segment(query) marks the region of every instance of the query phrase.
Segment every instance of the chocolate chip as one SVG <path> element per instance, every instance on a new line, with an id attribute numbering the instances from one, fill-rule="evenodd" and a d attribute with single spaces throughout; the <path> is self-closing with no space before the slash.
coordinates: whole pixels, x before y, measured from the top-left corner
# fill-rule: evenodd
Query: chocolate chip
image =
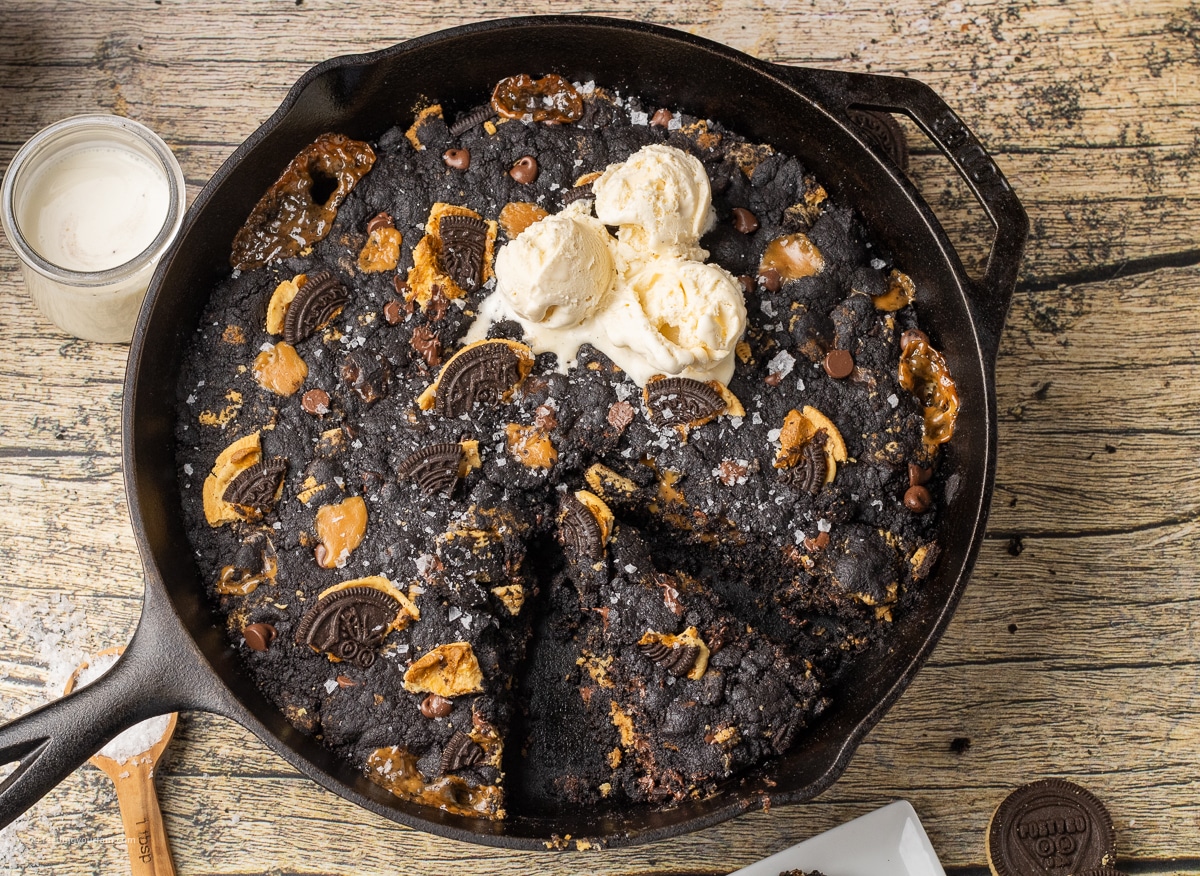
<path id="1" fill-rule="evenodd" d="M 822 531 L 815 537 L 805 537 L 804 544 L 807 550 L 811 552 L 817 552 L 824 549 L 829 545 L 830 539 L 829 533 Z"/>
<path id="2" fill-rule="evenodd" d="M 403 277 L 398 273 L 393 276 L 393 286 L 398 294 L 407 298 L 411 288 L 404 277 Z"/>
<path id="3" fill-rule="evenodd" d="M 423 716 L 430 719 L 449 717 L 453 709 L 453 704 L 451 700 L 447 698 L 437 694 L 430 693 L 421 703 L 419 708 Z"/>
<path id="4" fill-rule="evenodd" d="M 1069 873 L 1079 873 L 1109 865 L 1115 858 L 1115 836 L 1111 817 L 1101 802 L 1083 787 L 1058 779 L 1047 779 L 1022 786 L 1007 797 L 992 816 L 986 836 L 986 850 L 993 873 L 997 876 L 1064 876 Z"/>
<path id="5" fill-rule="evenodd" d="M 656 127 L 667 128 L 673 117 L 673 113 L 668 109 L 664 107 L 658 109 L 651 118 L 650 125 Z"/>
<path id="6" fill-rule="evenodd" d="M 371 218 L 367 223 L 366 230 L 368 234 L 382 228 L 394 228 L 394 221 L 390 214 L 386 212 L 380 212 Z"/>
<path id="7" fill-rule="evenodd" d="M 924 485 L 928 483 L 932 476 L 933 471 L 932 468 L 924 468 L 915 463 L 910 462 L 908 465 L 908 474 L 910 486 Z"/>
<path id="8" fill-rule="evenodd" d="M 344 689 L 356 686 L 359 683 L 344 675 L 337 675 L 335 680 L 339 687 Z"/>
<path id="9" fill-rule="evenodd" d="M 823 365 L 824 369 L 829 376 L 835 379 L 844 379 L 853 373 L 855 365 L 852 354 L 848 350 L 835 349 L 829 351 L 824 358 Z"/>
<path id="10" fill-rule="evenodd" d="M 340 372 L 343 382 L 368 404 L 374 403 L 386 395 L 390 387 L 392 379 L 391 367 L 382 355 L 363 350 L 355 350 L 346 356 L 341 365 Z"/>
<path id="11" fill-rule="evenodd" d="M 607 421 L 611 425 L 619 432 L 623 432 L 632 422 L 635 416 L 635 410 L 629 402 L 625 401 L 618 401 L 611 405 L 607 413 Z"/>
<path id="12" fill-rule="evenodd" d="M 301 399 L 301 406 L 303 410 L 312 415 L 320 416 L 330 412 L 330 395 L 325 391 L 319 388 L 315 388 L 305 392 Z"/>
<path id="13" fill-rule="evenodd" d="M 469 168 L 471 159 L 470 150 L 463 148 L 453 148 L 445 151 L 443 155 L 443 161 L 449 167 L 456 170 L 464 171 Z"/>
<path id="14" fill-rule="evenodd" d="M 748 275 L 741 275 L 737 278 L 742 287 L 745 296 L 750 296 L 756 291 L 757 285 L 755 279 Z"/>
<path id="15" fill-rule="evenodd" d="M 400 323 L 403 315 L 401 306 L 398 301 L 392 300 L 384 304 L 383 313 L 385 321 L 390 325 L 396 325 Z"/>
<path id="16" fill-rule="evenodd" d="M 243 630 L 243 634 L 247 647 L 255 651 L 265 652 L 276 637 L 277 633 L 276 628 L 268 623 L 254 623 L 246 626 Z"/>
<path id="17" fill-rule="evenodd" d="M 442 347 L 440 339 L 428 326 L 420 325 L 413 332 L 410 344 L 422 357 L 431 368 L 438 366 L 441 362 L 441 355 Z"/>
<path id="18" fill-rule="evenodd" d="M 922 514 L 929 510 L 932 504 L 932 498 L 930 493 L 924 486 L 918 485 L 913 485 L 908 488 L 905 493 L 903 499 L 904 505 L 911 511 L 918 514 Z"/>
<path id="19" fill-rule="evenodd" d="M 535 411 L 535 426 L 543 432 L 549 432 L 556 428 L 558 424 L 555 409 L 548 405 L 539 405 Z"/>
<path id="20" fill-rule="evenodd" d="M 760 272 L 759 279 L 763 286 L 771 292 L 778 292 L 782 285 L 782 277 L 778 270 L 773 268 L 769 268 Z"/>
<path id="21" fill-rule="evenodd" d="M 733 227 L 739 232 L 743 234 L 751 234 L 759 229 L 759 223 L 757 217 L 748 209 L 741 207 L 734 207 L 732 211 Z"/>
<path id="22" fill-rule="evenodd" d="M 527 155 L 517 160 L 508 173 L 514 180 L 520 184 L 528 184 L 533 182 L 538 176 L 539 169 L 537 160 L 532 156 Z"/>

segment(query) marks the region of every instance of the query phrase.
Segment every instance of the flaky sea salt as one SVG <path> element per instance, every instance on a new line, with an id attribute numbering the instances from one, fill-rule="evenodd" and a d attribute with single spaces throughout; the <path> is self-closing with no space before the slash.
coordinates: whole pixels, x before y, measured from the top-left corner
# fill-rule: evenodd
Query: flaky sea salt
<path id="1" fill-rule="evenodd" d="M 649 121 L 649 117 L 648 113 L 635 111 L 630 114 L 630 120 L 633 125 L 646 126 Z"/>
<path id="2" fill-rule="evenodd" d="M 338 686 L 338 682 L 334 679 L 329 679 L 324 682 L 324 687 L 327 693 L 332 693 Z"/>
<path id="3" fill-rule="evenodd" d="M 893 408 L 897 408 L 899 401 L 898 397 L 894 392 L 887 397 L 887 403 Z"/>
<path id="4" fill-rule="evenodd" d="M 768 363 L 768 372 L 774 374 L 778 374 L 782 377 L 787 377 L 794 369 L 796 358 L 785 350 L 780 350 Z"/>
<path id="5" fill-rule="evenodd" d="M 870 263 L 871 267 L 876 270 L 882 270 L 886 266 L 886 262 L 879 258 L 873 258 Z"/>

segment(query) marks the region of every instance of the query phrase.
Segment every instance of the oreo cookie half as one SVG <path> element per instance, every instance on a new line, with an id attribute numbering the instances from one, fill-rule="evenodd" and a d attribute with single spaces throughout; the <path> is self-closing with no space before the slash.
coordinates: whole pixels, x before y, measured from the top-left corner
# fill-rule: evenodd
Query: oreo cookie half
<path id="1" fill-rule="evenodd" d="M 993 814 L 986 836 L 986 849 L 990 868 L 996 876 L 1072 876 L 1111 865 L 1115 859 L 1115 835 L 1111 817 L 1101 802 L 1084 788 L 1060 779 L 1048 779 L 1024 785 L 1009 795 Z"/>

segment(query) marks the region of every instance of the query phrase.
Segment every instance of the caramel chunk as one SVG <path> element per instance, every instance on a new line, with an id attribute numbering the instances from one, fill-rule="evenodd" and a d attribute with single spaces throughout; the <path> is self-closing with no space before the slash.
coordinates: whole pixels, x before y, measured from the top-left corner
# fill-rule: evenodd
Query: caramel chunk
<path id="1" fill-rule="evenodd" d="M 307 377 L 308 367 L 293 346 L 285 342 L 281 342 L 258 354 L 254 361 L 252 371 L 256 380 L 264 389 L 284 397 L 290 396 L 300 389 Z"/>
<path id="2" fill-rule="evenodd" d="M 950 440 L 953 435 L 959 407 L 959 400 L 955 383 L 943 356 L 931 346 L 922 332 L 906 333 L 902 340 L 902 351 L 899 366 L 899 379 L 902 387 L 917 396 L 924 406 L 924 426 L 923 443 L 929 451 Z"/>
<path id="3" fill-rule="evenodd" d="M 349 193 L 374 164 L 375 154 L 368 144 L 350 139 L 340 134 L 327 133 L 322 135 L 298 154 L 254 207 L 245 224 L 235 237 L 230 261 L 235 270 L 253 270 L 273 260 L 297 255 L 303 249 L 323 239 L 331 230 L 339 208 Z"/>
<path id="4" fill-rule="evenodd" d="M 320 543 L 316 549 L 317 564 L 324 568 L 339 568 L 345 566 L 350 554 L 361 542 L 365 534 L 367 522 L 367 509 L 364 500 L 357 496 L 351 496 L 340 503 L 322 506 L 316 513 L 316 532 Z"/>
<path id="5" fill-rule="evenodd" d="M 394 270 L 398 265 L 402 238 L 401 233 L 393 227 L 381 226 L 369 232 L 368 240 L 359 254 L 358 261 L 359 270 L 365 273 L 375 273 Z"/>
<path id="6" fill-rule="evenodd" d="M 763 254 L 759 270 L 760 276 L 770 269 L 776 271 L 782 280 L 798 279 L 820 273 L 824 267 L 824 259 L 820 252 L 807 236 L 801 232 L 777 238 L 770 242 Z"/>
<path id="7" fill-rule="evenodd" d="M 495 87 L 491 100 L 492 107 L 497 114 L 505 118 L 537 122 L 551 122 L 562 123 L 573 122 L 583 115 L 583 99 L 573 85 L 561 76 L 551 74 L 536 80 L 525 74 L 503 78 Z"/>
<path id="8" fill-rule="evenodd" d="M 482 672 L 470 644 L 466 642 L 456 642 L 438 646 L 418 659 L 409 667 L 404 676 L 404 688 L 411 693 L 432 693 L 448 698 L 482 692 Z"/>

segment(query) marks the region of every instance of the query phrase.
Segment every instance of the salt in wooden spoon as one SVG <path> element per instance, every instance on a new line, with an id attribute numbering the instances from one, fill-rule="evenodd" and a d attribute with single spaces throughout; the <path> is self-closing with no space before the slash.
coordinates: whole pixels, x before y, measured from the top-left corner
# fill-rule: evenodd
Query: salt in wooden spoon
<path id="1" fill-rule="evenodd" d="M 143 752 L 135 754 L 123 762 L 101 753 L 94 755 L 89 762 L 107 774 L 115 786 L 125 834 L 127 847 L 133 876 L 174 876 L 175 872 L 153 780 L 154 769 L 176 727 L 177 713 L 171 713 L 161 737 Z M 81 673 L 91 665 L 86 660 L 72 674 L 65 687 L 65 693 L 71 693 Z M 123 653 L 124 647 L 102 650 L 94 659 Z"/>

